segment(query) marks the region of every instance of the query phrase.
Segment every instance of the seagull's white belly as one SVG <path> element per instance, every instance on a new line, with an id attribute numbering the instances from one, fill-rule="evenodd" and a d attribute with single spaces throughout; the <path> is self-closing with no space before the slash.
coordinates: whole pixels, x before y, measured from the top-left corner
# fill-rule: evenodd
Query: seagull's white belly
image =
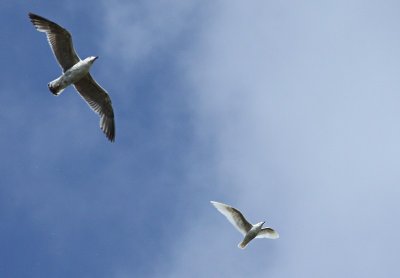
<path id="1" fill-rule="evenodd" d="M 91 64 L 88 63 L 82 60 L 81 60 L 69 69 L 62 75 L 58 78 L 52 81 L 48 84 L 49 89 L 56 95 L 60 94 L 65 88 L 74 83 L 77 82 L 86 75 L 89 71 Z"/>
<path id="2" fill-rule="evenodd" d="M 77 63 L 69 69 L 60 77 L 60 81 L 65 87 L 74 83 L 78 81 L 83 77 L 89 72 L 90 65 L 89 64 L 84 62 L 85 61 L 80 61 Z"/>
<path id="3" fill-rule="evenodd" d="M 257 236 L 261 229 L 261 226 L 253 226 L 247 233 L 244 238 L 242 242 L 237 245 L 241 248 L 245 248 L 249 242 L 255 238 Z"/>

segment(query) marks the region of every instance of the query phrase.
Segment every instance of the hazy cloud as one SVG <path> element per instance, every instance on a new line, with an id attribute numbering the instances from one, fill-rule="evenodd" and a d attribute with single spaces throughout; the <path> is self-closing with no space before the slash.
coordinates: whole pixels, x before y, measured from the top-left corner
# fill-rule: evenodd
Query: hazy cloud
<path id="1" fill-rule="evenodd" d="M 3 98 L 0 114 L 4 134 L 0 139 L 3 157 L 2 163 L 0 215 L 4 224 L 0 230 L 3 249 L 1 274 L 8 277 L 42 277 L 47 274 L 56 277 L 230 277 L 257 276 L 286 277 L 397 277 L 398 224 L 400 129 L 398 125 L 400 100 L 398 74 L 400 40 L 397 35 L 399 3 L 392 1 L 283 2 L 243 1 L 192 2 L 184 1 L 122 1 L 86 3 L 83 9 L 69 1 L 65 18 L 58 17 L 62 11 L 56 7 L 39 4 L 30 9 L 46 16 L 54 13 L 55 20 L 71 28 L 82 56 L 96 54 L 102 58 L 93 68 L 96 79 L 109 91 L 116 112 L 117 142 L 109 145 L 98 130 L 98 120 L 72 89 L 55 99 L 48 91 L 45 84 L 59 73 L 45 40 L 18 11 L 5 14 L 7 21 L 24 26 L 21 33 L 6 29 L 11 40 L 5 43 L 25 49 L 20 54 L 4 56 L 3 83 L 0 92 Z M 209 204 L 210 199 L 240 207 L 250 221 L 265 221 L 280 233 L 280 240 L 256 240 L 244 251 L 236 247 L 242 236 Z M 97 6 L 90 14 L 86 12 L 92 5 Z M 26 46 L 27 37 L 33 42 Z"/>

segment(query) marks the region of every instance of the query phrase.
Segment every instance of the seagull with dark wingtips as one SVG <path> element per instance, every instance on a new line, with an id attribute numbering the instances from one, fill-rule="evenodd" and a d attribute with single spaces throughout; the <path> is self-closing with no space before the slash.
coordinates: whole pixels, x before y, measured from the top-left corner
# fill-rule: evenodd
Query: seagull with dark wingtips
<path id="1" fill-rule="evenodd" d="M 250 241 L 256 238 L 264 238 L 275 239 L 279 238 L 279 234 L 273 229 L 268 227 L 262 228 L 262 227 L 265 222 L 260 222 L 253 225 L 248 222 L 240 211 L 228 205 L 219 202 L 211 201 L 212 204 L 216 207 L 218 211 L 222 213 L 228 220 L 239 232 L 243 234 L 244 238 L 238 245 L 238 247 L 244 249 Z"/>
<path id="2" fill-rule="evenodd" d="M 29 12 L 29 18 L 38 31 L 46 33 L 46 35 L 53 53 L 62 69 L 63 74 L 58 78 L 52 81 L 48 85 L 49 89 L 53 94 L 57 96 L 67 87 L 72 84 L 82 97 L 88 104 L 100 117 L 100 127 L 108 139 L 112 142 L 115 140 L 115 131 L 114 114 L 110 97 L 107 93 L 90 75 L 89 70 L 93 63 L 98 57 L 96 56 L 90 56 L 83 60 L 80 59 L 73 46 L 71 34 L 65 29 L 59 25 L 45 18 Z"/>

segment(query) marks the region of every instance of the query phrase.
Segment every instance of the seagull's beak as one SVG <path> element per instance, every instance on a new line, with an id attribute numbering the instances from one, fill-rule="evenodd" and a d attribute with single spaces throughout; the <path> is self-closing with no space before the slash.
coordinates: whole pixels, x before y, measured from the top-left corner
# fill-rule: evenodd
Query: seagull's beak
<path id="1" fill-rule="evenodd" d="M 100 56 L 95 56 L 94 60 L 97 60 L 99 57 Z"/>

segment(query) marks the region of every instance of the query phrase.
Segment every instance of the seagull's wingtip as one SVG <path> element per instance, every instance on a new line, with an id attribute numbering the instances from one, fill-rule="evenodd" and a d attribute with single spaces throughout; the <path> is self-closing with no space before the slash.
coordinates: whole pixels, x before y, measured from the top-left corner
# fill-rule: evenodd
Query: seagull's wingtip
<path id="1" fill-rule="evenodd" d="M 217 208 L 223 206 L 223 204 L 219 202 L 215 201 L 211 201 L 209 202 Z"/>
<path id="2" fill-rule="evenodd" d="M 116 142 L 115 141 L 115 135 L 114 133 L 110 133 L 104 132 L 108 140 L 112 143 Z"/>
<path id="3" fill-rule="evenodd" d="M 28 15 L 30 19 L 42 19 L 44 18 L 34 13 L 30 12 L 29 11 Z"/>

